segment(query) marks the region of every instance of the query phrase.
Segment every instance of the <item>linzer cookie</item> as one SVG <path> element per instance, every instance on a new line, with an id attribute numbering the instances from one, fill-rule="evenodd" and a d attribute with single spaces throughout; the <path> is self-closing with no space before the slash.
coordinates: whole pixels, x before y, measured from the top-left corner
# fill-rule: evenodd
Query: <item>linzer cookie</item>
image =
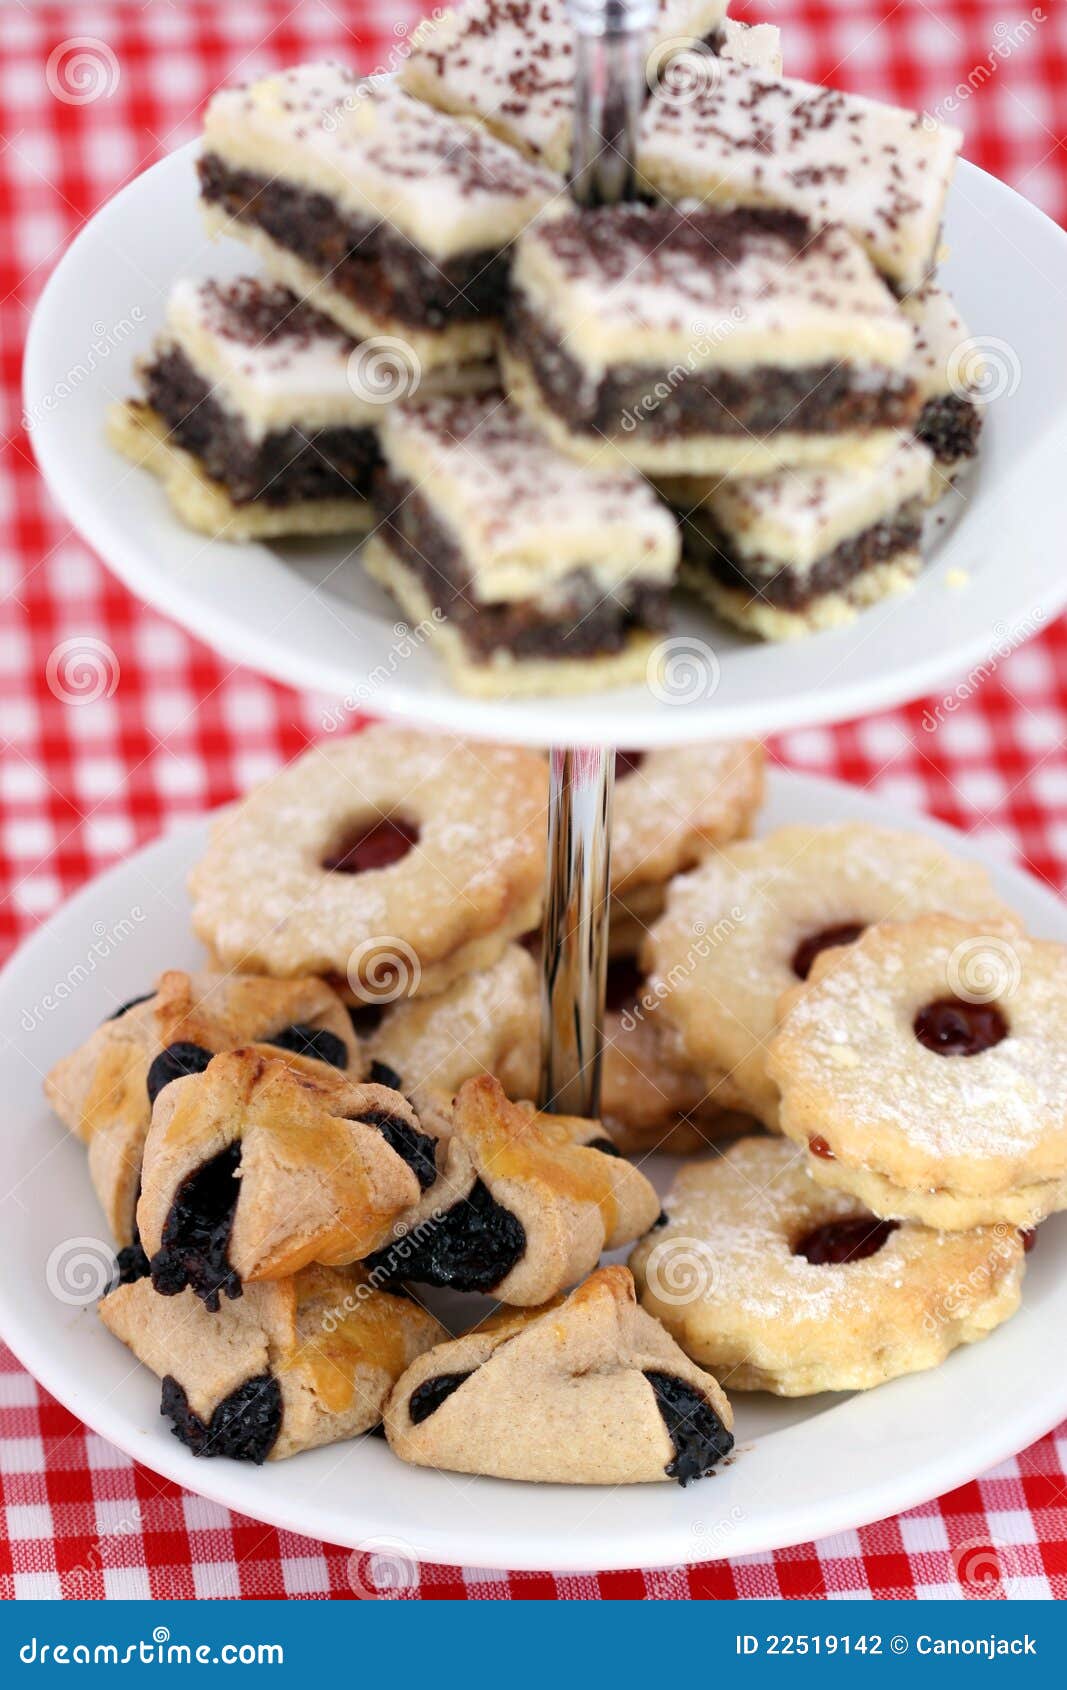
<path id="1" fill-rule="evenodd" d="M 794 464 L 872 462 L 887 454 L 901 429 L 909 432 L 918 414 L 918 390 L 905 368 L 912 348 L 909 326 L 860 245 L 840 226 L 817 229 L 790 211 L 652 208 L 628 204 L 587 212 L 573 211 L 542 217 L 518 241 L 506 327 L 505 375 L 512 397 L 559 447 L 588 460 L 619 454 L 647 473 L 713 475 L 763 472 Z"/>
<path id="2" fill-rule="evenodd" d="M 546 1114 L 509 1102 L 497 1080 L 485 1075 L 463 1083 L 448 1121 L 441 1126 L 443 1142 L 438 1151 L 439 1176 L 415 1207 L 400 1220 L 397 1239 L 365 1260 L 377 1281 L 407 1281 L 491 1294 L 501 1301 L 522 1307 L 541 1304 L 594 1269 L 602 1252 L 632 1241 L 647 1231 L 659 1213 L 659 1200 L 649 1180 L 622 1157 L 599 1121 Z"/>
<path id="3" fill-rule="evenodd" d="M 376 476 L 374 496 L 380 524 L 364 552 L 365 565 L 415 622 L 428 621 L 458 686 L 472 693 L 506 695 L 584 690 L 643 678 L 652 646 L 667 624 L 669 591 L 678 567 L 680 543 L 675 520 L 639 476 L 613 465 L 598 469 L 579 465 L 544 439 L 535 425 L 496 394 L 481 398 L 413 400 L 392 407 L 382 424 L 383 467 Z"/>
<path id="4" fill-rule="evenodd" d="M 574 30 L 566 0 L 469 0 L 422 23 L 413 31 L 413 48 L 401 72 L 401 82 L 413 94 L 445 111 L 477 118 L 510 145 L 565 176 L 571 170 L 574 115 Z M 717 51 L 745 60 L 754 55 L 780 70 L 777 28 L 748 29 L 725 18 L 727 0 L 660 0 L 659 15 L 649 39 L 648 81 L 653 82 L 665 53 L 707 38 Z"/>
<path id="5" fill-rule="evenodd" d="M 909 1217 L 952 1231 L 1001 1222 L 1027 1229 L 1067 1203 L 1067 947 L 1026 937 L 1018 932 L 932 914 L 874 928 L 848 950 L 831 952 L 815 961 L 808 982 L 783 998 L 779 1030 L 768 1047 L 767 1074 L 781 1089 L 780 1123 L 784 1132 L 807 1149 L 807 1168 L 817 1183 L 848 1191 L 885 1219 Z"/>
<path id="6" fill-rule="evenodd" d="M 490 965 L 539 919 L 542 896 L 547 771 L 539 754 L 380 725 L 353 736 L 315 746 L 216 820 L 206 854 L 190 875 L 194 928 L 222 964 L 284 977 L 308 973 L 332 976 L 357 1003 L 382 1006 L 442 990 L 463 974 Z"/>
<path id="7" fill-rule="evenodd" d="M 440 1344 L 409 1367 L 390 1399 L 385 1417 L 386 1435 L 395 1454 L 420 1466 L 527 1481 L 613 1485 L 674 1479 L 682 1485 L 708 1474 L 733 1448 L 731 1407 L 715 1379 L 687 1358 L 659 1323 L 637 1306 L 631 1275 L 620 1266 L 601 1268 L 567 1298 L 536 1310 L 499 1312 L 460 1338 Z"/>
<path id="8" fill-rule="evenodd" d="M 903 439 L 880 464 L 852 469 L 796 468 L 765 476 L 718 481 L 683 520 L 683 578 L 725 619 L 768 640 L 790 639 L 851 622 L 862 608 L 911 588 L 920 569 L 923 510 L 934 460 L 925 446 Z M 685 499 L 687 489 L 675 485 L 670 491 L 675 503 Z"/>
<path id="9" fill-rule="evenodd" d="M 944 205 L 962 139 L 961 133 L 915 113 L 843 92 L 718 61 L 710 75 L 707 62 L 697 59 L 686 76 L 684 64 L 655 91 L 641 120 L 637 153 L 638 175 L 650 189 L 668 200 L 782 207 L 799 213 L 817 225 L 840 222 L 860 241 L 880 270 L 902 294 L 924 283 L 935 267 Z"/>
<path id="10" fill-rule="evenodd" d="M 685 1059 L 695 1072 L 714 1078 L 726 1073 L 750 1112 L 771 1126 L 777 1120 L 777 1090 L 767 1073 L 766 1052 L 782 994 L 808 976 L 814 959 L 825 948 L 847 946 L 874 923 L 941 910 L 999 927 L 1013 922 L 980 866 L 955 859 L 924 836 L 854 824 L 783 827 L 764 839 L 727 846 L 671 886 L 665 915 L 652 931 L 644 957 L 651 971 L 647 989 L 660 1000 L 661 1015 L 676 1030 Z"/>
<path id="11" fill-rule="evenodd" d="M 947 291 L 930 282 L 905 298 L 900 306 L 913 328 L 914 346 L 911 371 L 920 391 L 922 407 L 916 427 L 916 436 L 934 454 L 928 495 L 931 502 L 941 496 L 950 482 L 977 456 L 982 423 L 983 367 L 981 356 Z"/>
<path id="12" fill-rule="evenodd" d="M 613 956 L 638 950 L 648 926 L 663 909 L 668 882 L 677 874 L 693 867 L 714 849 L 746 835 L 764 797 L 764 754 L 758 741 L 711 742 L 638 752 L 616 752 L 611 864 L 612 896 L 609 940 Z"/>
<path id="13" fill-rule="evenodd" d="M 398 380 L 402 392 L 412 380 L 381 362 L 373 346 L 360 348 L 342 329 L 282 286 L 246 276 L 229 282 L 180 280 L 170 295 L 165 325 L 139 371 L 143 396 L 111 408 L 108 435 L 119 451 L 159 476 L 178 516 L 194 529 L 231 540 L 366 529 L 371 523 L 370 480 L 379 458 L 375 429 Z M 426 382 L 466 392 L 487 385 L 489 366 L 470 365 L 461 370 L 437 370 Z"/>
<path id="14" fill-rule="evenodd" d="M 390 1390 L 418 1355 L 448 1336 L 435 1318 L 409 1299 L 377 1289 L 359 1269 L 308 1268 L 288 1280 L 251 1285 L 239 1302 L 226 1302 L 218 1313 L 207 1312 L 190 1289 L 173 1298 L 159 1295 L 147 1279 L 114 1289 L 99 1304 L 100 1319 L 162 1382 L 161 1413 L 172 1422 L 172 1433 L 197 1457 L 222 1457 L 259 1464 L 359 1435 L 379 1425 Z"/>
<path id="15" fill-rule="evenodd" d="M 812 1184 L 795 1147 L 780 1140 L 748 1137 L 717 1158 L 683 1168 L 666 1200 L 667 1223 L 650 1233 L 629 1259 L 641 1301 L 696 1363 L 713 1371 L 728 1390 L 767 1390 L 785 1396 L 868 1389 L 900 1376 L 936 1366 L 955 1348 L 986 1336 L 1019 1308 L 1025 1249 L 1017 1228 L 1002 1225 L 946 1235 L 918 1224 L 879 1220 L 853 1197 Z"/>
<path id="16" fill-rule="evenodd" d="M 337 1267 L 362 1259 L 385 1242 L 393 1222 L 436 1180 L 435 1139 L 422 1131 L 413 1107 L 390 1087 L 360 1083 L 329 1071 L 298 1071 L 259 1047 L 227 1052 L 213 1059 L 204 1072 L 175 1080 L 157 1098 L 145 1147 L 142 1188 L 137 1210 L 138 1228 L 156 1291 L 170 1296 L 191 1287 L 209 1309 L 217 1310 L 222 1296 L 237 1298 L 247 1282 L 288 1277 L 313 1261 Z"/>
<path id="17" fill-rule="evenodd" d="M 321 1071 L 341 1070 L 355 1078 L 362 1068 L 359 1047 L 343 1003 L 323 980 L 308 978 L 276 981 L 250 975 L 169 970 L 160 976 L 153 991 L 115 1009 L 82 1046 L 55 1065 L 45 1080 L 45 1095 L 63 1123 L 87 1144 L 90 1177 L 120 1251 L 120 1270 L 127 1275 L 147 1270 L 135 1222 L 145 1141 L 155 1100 L 169 1083 L 184 1075 L 202 1072 L 215 1053 L 254 1043 L 285 1052 L 292 1063 Z"/>
<path id="18" fill-rule="evenodd" d="M 481 128 L 444 115 L 409 97 L 389 79 L 361 79 L 339 65 L 315 63 L 216 94 L 207 111 L 199 180 L 209 228 L 242 239 L 261 255 L 274 277 L 317 305 L 356 338 L 390 335 L 415 369 L 460 364 L 492 355 L 494 329 L 506 288 L 509 245 L 533 214 L 561 192 L 560 179 L 520 157 Z"/>

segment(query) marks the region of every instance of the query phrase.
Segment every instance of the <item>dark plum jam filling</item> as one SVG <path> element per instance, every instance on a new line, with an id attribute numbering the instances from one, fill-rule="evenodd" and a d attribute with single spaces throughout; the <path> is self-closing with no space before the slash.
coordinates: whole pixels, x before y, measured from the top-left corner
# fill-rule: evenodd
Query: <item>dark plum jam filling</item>
<path id="1" fill-rule="evenodd" d="M 733 1449 L 734 1439 L 710 1405 L 693 1387 L 675 1376 L 655 1371 L 645 1371 L 645 1377 L 653 1389 L 660 1412 L 675 1449 L 675 1458 L 665 1468 L 666 1473 L 684 1487 L 691 1480 L 705 1476 Z"/>
<path id="2" fill-rule="evenodd" d="M 471 1375 L 472 1370 L 442 1374 L 424 1381 L 412 1394 L 409 1403 L 409 1418 L 413 1424 L 420 1424 L 432 1415 Z"/>
<path id="3" fill-rule="evenodd" d="M 343 1040 L 330 1030 L 317 1028 L 306 1024 L 294 1023 L 266 1039 L 265 1043 L 295 1054 L 315 1059 L 341 1070 L 346 1069 L 348 1064 L 348 1050 Z"/>
<path id="4" fill-rule="evenodd" d="M 360 1037 L 370 1037 L 379 1027 L 384 1015 L 384 1004 L 369 1002 L 368 1003 L 352 1004 L 347 1006 L 349 1018 L 355 1033 Z"/>
<path id="5" fill-rule="evenodd" d="M 423 1133 L 402 1119 L 379 1110 L 371 1110 L 354 1118 L 377 1129 L 390 1147 L 414 1173 L 421 1189 L 426 1190 L 433 1184 L 437 1176 L 436 1159 L 436 1140 L 430 1135 Z"/>
<path id="6" fill-rule="evenodd" d="M 135 997 L 122 1003 L 105 1018 L 106 1021 L 114 1021 L 120 1019 L 133 1008 L 152 999 L 156 994 L 152 991 Z"/>
<path id="7" fill-rule="evenodd" d="M 149 1260 L 144 1250 L 138 1233 L 135 1228 L 134 1237 L 130 1244 L 120 1249 L 117 1254 L 117 1284 L 130 1284 L 149 1276 L 151 1271 Z"/>
<path id="8" fill-rule="evenodd" d="M 952 996 L 930 1002 L 918 1011 L 913 1024 L 915 1036 L 927 1049 L 944 1056 L 973 1056 L 995 1046 L 1008 1035 L 1008 1024 L 995 1004 L 975 1004 Z"/>
<path id="9" fill-rule="evenodd" d="M 613 1157 L 620 1158 L 622 1154 L 617 1145 L 607 1136 L 595 1138 L 587 1143 L 585 1147 Z"/>
<path id="10" fill-rule="evenodd" d="M 327 871 L 349 874 L 357 874 L 386 868 L 402 860 L 419 841 L 419 827 L 400 817 L 385 817 L 368 826 L 362 824 L 344 835 L 333 848 L 324 855 L 321 866 Z"/>
<path id="11" fill-rule="evenodd" d="M 241 1144 L 236 1140 L 181 1181 L 164 1225 L 161 1248 L 151 1260 L 151 1273 L 154 1290 L 163 1295 L 176 1295 L 189 1286 L 210 1312 L 218 1311 L 222 1291 L 230 1300 L 241 1296 L 241 1282 L 228 1261 L 228 1249 L 240 1186 L 236 1176 L 241 1157 Z"/>
<path id="12" fill-rule="evenodd" d="M 614 774 L 617 781 L 625 778 L 637 770 L 645 760 L 645 752 L 633 750 L 616 750 L 614 756 Z"/>
<path id="13" fill-rule="evenodd" d="M 792 1254 L 805 1257 L 812 1265 L 846 1265 L 875 1255 L 898 1228 L 899 1222 L 879 1219 L 871 1214 L 827 1223 L 814 1228 L 793 1245 Z"/>
<path id="14" fill-rule="evenodd" d="M 279 1383 L 269 1372 L 248 1380 L 217 1405 L 206 1423 L 190 1408 L 185 1390 L 171 1375 L 162 1380 L 161 1414 L 173 1421 L 172 1433 L 197 1457 L 224 1456 L 261 1465 L 267 1458 L 278 1436 L 282 1419 L 282 1397 Z"/>
<path id="15" fill-rule="evenodd" d="M 371 1064 L 367 1079 L 369 1083 L 377 1084 L 392 1090 L 400 1092 L 403 1088 L 403 1082 L 401 1076 L 390 1066 L 375 1059 Z"/>
<path id="16" fill-rule="evenodd" d="M 794 973 L 800 980 L 807 980 L 815 959 L 826 949 L 851 945 L 861 936 L 865 929 L 862 924 L 844 923 L 825 928 L 803 940 L 796 948 L 791 965 Z"/>
<path id="17" fill-rule="evenodd" d="M 634 955 L 623 955 L 609 960 L 607 971 L 605 1006 L 610 1013 L 621 1013 L 634 1007 L 640 996 L 644 982 L 644 976 Z"/>
<path id="18" fill-rule="evenodd" d="M 495 1202 L 484 1183 L 477 1179 L 467 1198 L 446 1211 L 440 1219 L 368 1256 L 365 1266 L 373 1273 L 380 1273 L 387 1279 L 407 1280 L 465 1291 L 487 1292 L 500 1283 L 522 1257 L 526 1247 L 526 1232 L 516 1216 Z"/>
<path id="19" fill-rule="evenodd" d="M 160 1092 L 166 1085 L 179 1078 L 204 1072 L 215 1053 L 197 1044 L 186 1041 L 179 1041 L 167 1047 L 156 1056 L 149 1068 L 146 1079 L 149 1104 L 153 1106 Z"/>

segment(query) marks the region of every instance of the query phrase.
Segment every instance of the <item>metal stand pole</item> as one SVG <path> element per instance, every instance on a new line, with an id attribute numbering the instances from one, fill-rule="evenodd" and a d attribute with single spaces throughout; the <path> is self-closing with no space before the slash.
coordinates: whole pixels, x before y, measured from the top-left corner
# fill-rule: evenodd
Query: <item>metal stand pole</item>
<path id="1" fill-rule="evenodd" d="M 610 839 L 615 757 L 612 748 L 554 749 L 551 756 L 545 908 L 542 938 L 542 1107 L 557 1113 L 588 1116 L 598 1115 L 610 892 Z M 575 112 L 572 193 L 582 206 L 606 205 L 633 196 L 636 124 L 647 92 L 647 58 L 656 0 L 568 0 L 576 35 Z"/>

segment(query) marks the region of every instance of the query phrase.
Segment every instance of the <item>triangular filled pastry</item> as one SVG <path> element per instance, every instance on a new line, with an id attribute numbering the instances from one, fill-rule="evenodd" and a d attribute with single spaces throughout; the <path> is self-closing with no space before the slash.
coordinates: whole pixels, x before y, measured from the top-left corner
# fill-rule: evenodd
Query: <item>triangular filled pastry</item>
<path id="1" fill-rule="evenodd" d="M 221 1292 L 237 1297 L 244 1281 L 282 1278 L 314 1261 L 335 1266 L 362 1259 L 384 1243 L 396 1218 L 417 1203 L 422 1189 L 434 1181 L 436 1140 L 422 1132 L 412 1106 L 396 1092 L 378 1084 L 361 1084 L 329 1070 L 300 1069 L 255 1047 L 216 1056 L 204 1073 L 174 1082 L 157 1099 L 146 1146 L 138 1223 L 156 1291 L 173 1295 L 189 1286 L 213 1309 Z"/>
<path id="2" fill-rule="evenodd" d="M 333 1269 L 314 1266 L 289 1279 L 250 1286 L 240 1302 L 225 1304 L 218 1314 L 209 1314 L 190 1289 L 175 1297 L 160 1296 L 147 1278 L 115 1288 L 98 1306 L 103 1324 L 163 1381 L 161 1413 L 172 1420 L 174 1435 L 198 1456 L 222 1455 L 258 1464 L 354 1436 L 379 1424 L 388 1392 L 407 1366 L 444 1333 L 435 1319 L 412 1301 L 373 1288 L 359 1269 Z"/>
<path id="3" fill-rule="evenodd" d="M 661 1325 L 637 1305 L 632 1277 L 624 1267 L 601 1268 L 565 1299 L 525 1311 L 502 1310 L 463 1337 L 440 1344 L 418 1358 L 399 1380 L 385 1411 L 386 1437 L 397 1456 L 415 1464 L 515 1480 L 616 1485 L 674 1478 L 681 1484 L 705 1475 L 733 1448 L 731 1407 L 715 1379 L 688 1359 Z"/>
<path id="4" fill-rule="evenodd" d="M 602 1125 L 594 1120 L 545 1114 L 509 1101 L 496 1078 L 478 1075 L 461 1085 L 448 1118 L 433 1123 L 445 1138 L 438 1154 L 439 1176 L 410 1214 L 403 1215 L 393 1242 L 368 1259 L 367 1266 L 385 1280 L 408 1281 L 488 1293 L 513 1306 L 536 1306 L 579 1281 L 596 1266 L 602 1253 L 643 1235 L 659 1216 L 659 1200 L 648 1178 L 621 1157 Z"/>
<path id="5" fill-rule="evenodd" d="M 271 980 L 250 975 L 168 970 L 159 977 L 154 991 L 117 1008 L 84 1044 L 54 1066 L 45 1081 L 45 1095 L 63 1123 L 87 1144 L 91 1178 L 115 1239 L 128 1255 L 119 1264 L 127 1270 L 138 1255 L 135 1219 L 144 1144 L 155 1098 L 177 1076 L 202 1071 L 213 1054 L 253 1043 L 269 1043 L 296 1057 L 305 1057 L 357 1075 L 360 1068 L 359 1046 L 345 1007 L 336 993 L 320 979 Z"/>

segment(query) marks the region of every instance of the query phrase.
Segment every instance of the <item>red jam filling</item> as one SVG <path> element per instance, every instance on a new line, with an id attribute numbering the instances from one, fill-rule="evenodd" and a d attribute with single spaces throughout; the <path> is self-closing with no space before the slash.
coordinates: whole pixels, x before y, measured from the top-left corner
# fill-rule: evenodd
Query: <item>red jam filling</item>
<path id="1" fill-rule="evenodd" d="M 916 1015 L 913 1025 L 915 1036 L 924 1047 L 942 1056 L 972 1056 L 995 1046 L 1008 1035 L 1008 1024 L 1000 1011 L 994 1004 L 976 1004 L 954 997 L 946 997 L 927 1004 Z"/>
<path id="2" fill-rule="evenodd" d="M 830 1146 L 826 1139 L 820 1135 L 816 1135 L 809 1139 L 809 1149 L 812 1154 L 824 1160 L 831 1161 L 835 1159 Z"/>
<path id="3" fill-rule="evenodd" d="M 865 930 L 863 924 L 843 923 L 828 927 L 810 936 L 798 945 L 792 959 L 792 970 L 799 979 L 806 980 L 817 956 L 826 949 L 849 945 L 855 942 Z"/>
<path id="4" fill-rule="evenodd" d="M 621 1013 L 634 1007 L 640 996 L 645 978 L 634 955 L 625 955 L 608 960 L 605 1006 L 610 1013 Z"/>
<path id="5" fill-rule="evenodd" d="M 616 780 L 621 780 L 636 771 L 644 761 L 645 753 L 641 751 L 627 750 L 616 750 L 614 757 L 614 774 Z"/>
<path id="6" fill-rule="evenodd" d="M 854 1218 L 827 1223 L 813 1229 L 793 1246 L 793 1254 L 803 1256 L 813 1265 L 846 1265 L 872 1256 L 880 1250 L 898 1226 L 898 1222 L 878 1219 L 870 1214 Z"/>
<path id="7" fill-rule="evenodd" d="M 1029 1254 L 1033 1249 L 1036 1243 L 1037 1237 L 1037 1228 L 1019 1229 L 1023 1248 L 1025 1254 Z"/>
<path id="8" fill-rule="evenodd" d="M 418 842 L 419 828 L 400 817 L 385 817 L 368 826 L 363 825 L 343 836 L 338 845 L 324 856 L 321 866 L 328 871 L 349 874 L 358 874 L 391 866 L 403 859 Z"/>

